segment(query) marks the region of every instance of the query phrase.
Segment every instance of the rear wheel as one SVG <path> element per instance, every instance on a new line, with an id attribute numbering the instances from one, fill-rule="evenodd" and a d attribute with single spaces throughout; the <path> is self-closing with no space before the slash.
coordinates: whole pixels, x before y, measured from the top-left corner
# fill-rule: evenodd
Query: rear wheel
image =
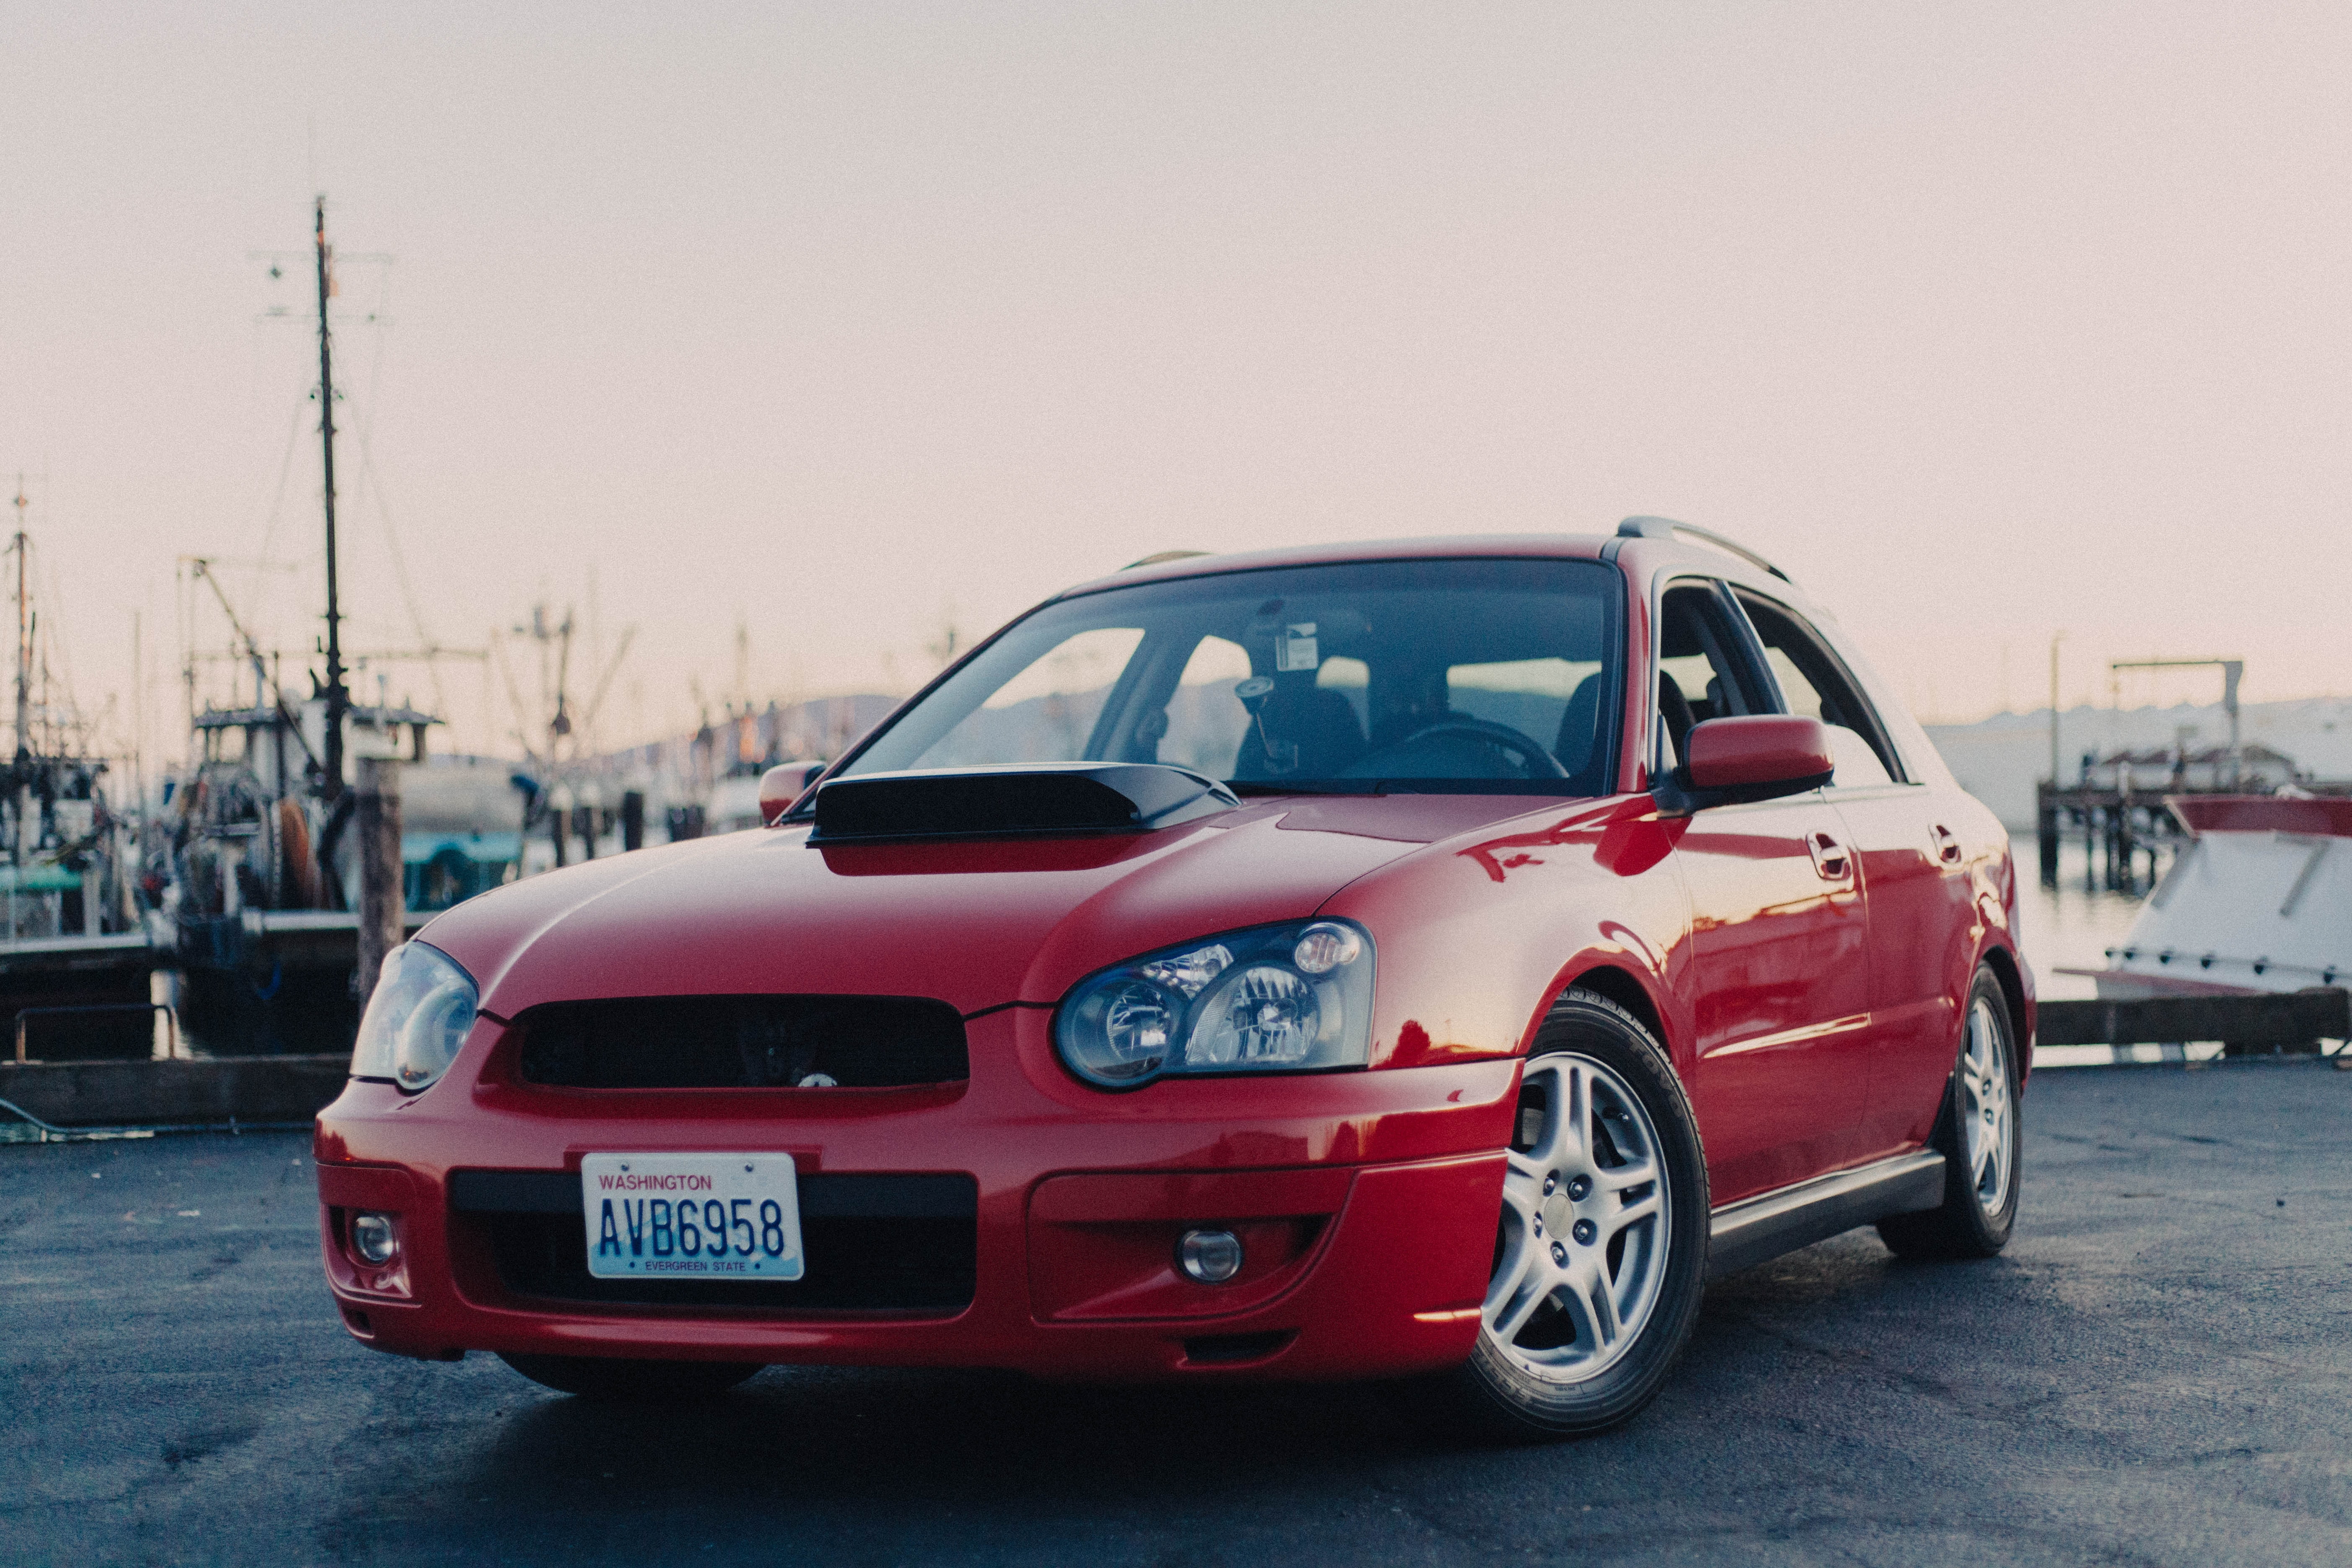
<path id="1" fill-rule="evenodd" d="M 1966 1258 L 1991 1257 L 2006 1247 L 2017 1212 L 2021 1172 L 2015 1036 L 2003 987 L 1990 967 L 1979 967 L 1970 988 L 1963 1039 L 1932 1142 L 1947 1158 L 1947 1184 L 1943 1205 L 1933 1210 L 1889 1217 L 1876 1226 L 1883 1241 L 1899 1256 L 1915 1258 Z"/>
<path id="2" fill-rule="evenodd" d="M 1571 989 L 1548 1016 L 1525 1068 L 1480 1335 L 1470 1362 L 1452 1376 L 1448 1392 L 1475 1424 L 1493 1436 L 1523 1438 L 1575 1437 L 1627 1419 L 1654 1396 L 1694 1322 L 1704 1286 L 1709 1202 L 1700 1141 L 1685 1097 L 1663 1048 L 1629 1013 L 1594 994 Z"/>
<path id="3" fill-rule="evenodd" d="M 714 1398 L 761 1371 L 762 1364 L 500 1353 L 500 1359 L 527 1378 L 560 1392 L 609 1401 L 637 1403 L 678 1403 Z"/>

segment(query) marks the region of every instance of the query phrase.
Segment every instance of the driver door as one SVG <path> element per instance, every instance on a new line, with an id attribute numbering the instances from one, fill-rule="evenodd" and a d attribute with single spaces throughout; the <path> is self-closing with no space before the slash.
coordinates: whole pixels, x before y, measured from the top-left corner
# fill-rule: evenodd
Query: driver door
<path id="1" fill-rule="evenodd" d="M 1851 837 L 1862 876 L 1870 927 L 1872 1098 L 1855 1156 L 1873 1159 L 1918 1146 L 1930 1133 L 1958 1047 L 1962 1007 L 1974 961 L 1972 879 L 1936 797 L 1925 784 L 1905 779 L 1902 758 L 1861 682 L 1816 626 L 1785 605 L 1741 589 L 1738 596 L 1762 647 L 1788 711 L 1818 718 L 1830 727 L 1837 764 L 1828 795 Z"/>
<path id="2" fill-rule="evenodd" d="M 1816 791 L 1778 800 L 1706 808 L 1688 820 L 1675 850 L 1692 900 L 1696 1064 L 1691 1093 L 1707 1152 L 1713 1201 L 1717 1206 L 1833 1170 L 1849 1162 L 1870 1089 L 1869 984 L 1864 914 L 1853 858 L 1836 812 Z M 1691 581 L 1672 585 L 1662 598 L 1658 669 L 1662 767 L 1678 766 L 1688 730 L 1706 719 L 1772 710 L 1745 629 L 1718 584 Z"/>

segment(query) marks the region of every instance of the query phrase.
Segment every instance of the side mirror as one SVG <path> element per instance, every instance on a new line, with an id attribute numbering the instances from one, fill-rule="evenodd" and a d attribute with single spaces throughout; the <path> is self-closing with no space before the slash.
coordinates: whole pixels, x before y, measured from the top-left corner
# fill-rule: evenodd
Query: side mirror
<path id="1" fill-rule="evenodd" d="M 1686 737 L 1687 762 L 1658 793 L 1662 808 L 1675 816 L 1717 805 L 1765 800 L 1797 794 L 1830 784 L 1834 761 L 1828 730 L 1819 720 L 1788 715 L 1756 715 L 1712 720 L 1692 727 Z"/>
<path id="2" fill-rule="evenodd" d="M 759 809 L 764 825 L 772 826 L 806 791 L 809 784 L 825 764 L 799 762 L 780 764 L 767 770 L 761 778 L 759 792 Z"/>

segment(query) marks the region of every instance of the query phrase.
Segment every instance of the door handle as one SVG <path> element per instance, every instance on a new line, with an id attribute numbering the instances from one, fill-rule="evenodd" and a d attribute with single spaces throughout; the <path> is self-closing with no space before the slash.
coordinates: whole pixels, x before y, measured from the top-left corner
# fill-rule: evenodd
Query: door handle
<path id="1" fill-rule="evenodd" d="M 1963 858 L 1963 849 L 1959 840 L 1948 828 L 1939 824 L 1933 828 L 1931 837 L 1936 847 L 1937 858 L 1945 865 L 1958 865 Z"/>
<path id="2" fill-rule="evenodd" d="M 1843 880 L 1851 870 L 1848 851 L 1832 837 L 1826 832 L 1816 830 L 1808 836 L 1808 847 L 1819 876 L 1827 881 Z"/>

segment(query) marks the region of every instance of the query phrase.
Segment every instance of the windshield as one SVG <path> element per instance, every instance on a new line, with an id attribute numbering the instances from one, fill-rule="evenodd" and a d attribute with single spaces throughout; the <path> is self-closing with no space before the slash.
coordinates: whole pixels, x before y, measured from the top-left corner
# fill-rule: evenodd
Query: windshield
<path id="1" fill-rule="evenodd" d="M 1347 563 L 1207 575 L 1100 592 L 1051 604 L 1013 625 L 874 739 L 842 773 L 1058 761 L 1163 762 L 1255 790 L 1441 789 L 1597 795 L 1605 789 L 1620 647 L 1618 574 L 1595 563 L 1543 559 L 1458 559 Z"/>

